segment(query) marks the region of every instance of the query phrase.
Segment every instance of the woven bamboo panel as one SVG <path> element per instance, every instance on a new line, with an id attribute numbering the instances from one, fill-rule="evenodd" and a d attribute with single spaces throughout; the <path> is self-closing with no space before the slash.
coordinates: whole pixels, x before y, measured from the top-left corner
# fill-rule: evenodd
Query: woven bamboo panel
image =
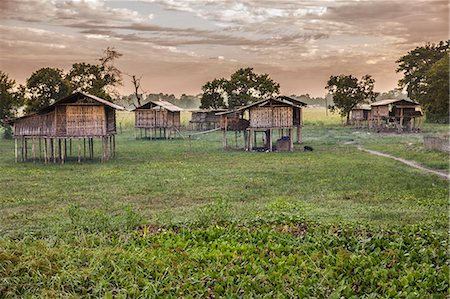
<path id="1" fill-rule="evenodd" d="M 180 112 L 172 112 L 165 110 L 142 109 L 135 111 L 135 126 L 138 128 L 163 128 L 180 127 Z"/>
<path id="2" fill-rule="evenodd" d="M 250 110 L 250 127 L 255 128 L 278 128 L 293 127 L 293 114 L 292 107 L 256 107 L 251 109 Z"/>
<path id="3" fill-rule="evenodd" d="M 67 106 L 66 115 L 66 131 L 67 136 L 95 136 L 106 135 L 106 126 L 105 111 L 103 106 Z"/>
<path id="4" fill-rule="evenodd" d="M 35 115 L 24 118 L 17 120 L 14 124 L 14 136 L 55 136 L 55 116 L 54 111 L 48 113 L 44 114 Z"/>

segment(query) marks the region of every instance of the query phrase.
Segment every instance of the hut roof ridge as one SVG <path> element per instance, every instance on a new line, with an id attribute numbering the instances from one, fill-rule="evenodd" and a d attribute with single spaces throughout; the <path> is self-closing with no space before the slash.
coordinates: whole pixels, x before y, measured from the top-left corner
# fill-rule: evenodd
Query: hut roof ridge
<path id="1" fill-rule="evenodd" d="M 406 99 L 384 99 L 382 100 L 381 100 L 374 102 L 369 105 L 374 106 L 380 106 L 387 105 L 402 101 L 405 101 L 415 105 L 419 105 L 420 104 L 412 100 Z"/>
<path id="2" fill-rule="evenodd" d="M 161 107 L 168 110 L 172 112 L 178 112 L 183 111 L 183 109 L 167 101 L 161 100 L 154 100 L 147 102 L 147 103 L 136 108 L 132 111 L 139 109 L 140 109 L 148 108 L 146 107 L 150 105 L 148 104 L 153 104 L 157 106 Z"/>

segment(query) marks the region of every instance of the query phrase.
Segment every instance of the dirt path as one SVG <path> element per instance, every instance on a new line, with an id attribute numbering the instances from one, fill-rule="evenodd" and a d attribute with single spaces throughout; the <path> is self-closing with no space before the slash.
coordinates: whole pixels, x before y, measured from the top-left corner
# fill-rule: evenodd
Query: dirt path
<path id="1" fill-rule="evenodd" d="M 368 152 L 368 153 L 384 157 L 390 158 L 403 163 L 407 165 L 418 169 L 425 173 L 429 173 L 437 175 L 447 180 L 450 180 L 450 175 L 439 171 L 427 168 L 421 165 L 414 161 L 411 161 L 400 158 L 387 154 L 373 150 L 366 149 L 361 147 L 362 146 L 358 146 L 358 149 L 362 151 Z"/>

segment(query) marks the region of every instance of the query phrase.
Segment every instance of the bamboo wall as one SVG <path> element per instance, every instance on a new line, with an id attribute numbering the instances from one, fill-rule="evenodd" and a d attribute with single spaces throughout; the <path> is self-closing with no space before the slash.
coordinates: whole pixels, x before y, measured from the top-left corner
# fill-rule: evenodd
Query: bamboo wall
<path id="1" fill-rule="evenodd" d="M 75 136 L 73 137 L 82 136 L 101 136 L 106 135 L 106 121 L 105 108 L 102 106 L 84 106 L 79 105 L 75 106 L 66 106 L 66 136 Z"/>
<path id="2" fill-rule="evenodd" d="M 219 123 L 220 121 L 220 116 L 214 114 L 217 113 L 213 111 L 209 111 L 207 112 L 192 112 L 192 116 L 191 121 L 193 123 Z"/>
<path id="3" fill-rule="evenodd" d="M 55 110 L 44 114 L 39 114 L 15 120 L 14 126 L 14 136 L 33 136 L 76 137 L 101 136 L 116 134 L 115 119 L 115 110 L 108 107 L 97 105 L 61 105 L 55 107 Z"/>
<path id="4" fill-rule="evenodd" d="M 352 120 L 362 120 L 366 119 L 364 117 L 364 110 L 359 109 L 357 110 L 352 110 Z"/>
<path id="5" fill-rule="evenodd" d="M 14 124 L 14 136 L 55 136 L 55 115 L 54 111 L 48 113 L 44 114 L 34 115 L 24 118 L 17 120 Z"/>
<path id="6" fill-rule="evenodd" d="M 249 110 L 250 120 L 250 128 L 284 128 L 293 127 L 293 107 L 254 107 Z"/>
<path id="7" fill-rule="evenodd" d="M 171 112 L 167 110 L 140 109 L 135 110 L 135 128 L 170 128 L 174 127 L 179 128 L 180 126 L 180 112 Z"/>
<path id="8" fill-rule="evenodd" d="M 388 117 L 389 115 L 389 109 L 387 105 L 385 106 L 373 106 L 371 110 L 371 116 L 372 118 L 383 117 Z"/>

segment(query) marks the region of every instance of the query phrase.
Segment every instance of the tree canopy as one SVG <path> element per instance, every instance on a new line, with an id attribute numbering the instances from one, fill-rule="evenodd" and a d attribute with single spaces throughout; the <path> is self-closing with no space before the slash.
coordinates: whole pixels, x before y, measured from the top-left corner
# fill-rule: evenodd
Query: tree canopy
<path id="1" fill-rule="evenodd" d="M 11 134 L 11 129 L 9 125 L 9 120 L 16 117 L 19 107 L 23 104 L 24 88 L 23 86 L 16 86 L 15 80 L 9 78 L 8 74 L 0 71 L 0 126 L 5 127 L 4 136 L 9 138 Z"/>
<path id="2" fill-rule="evenodd" d="M 373 92 L 375 80 L 369 75 L 363 76 L 360 81 L 355 77 L 351 75 L 340 75 L 338 76 L 330 76 L 326 88 L 333 97 L 334 105 L 330 106 L 330 111 L 339 111 L 342 116 L 345 116 L 348 124 L 350 123 L 350 113 L 352 109 L 361 104 L 373 102 L 376 99 L 377 93 Z"/>
<path id="3" fill-rule="evenodd" d="M 280 85 L 271 79 L 268 74 L 257 75 L 252 68 L 241 68 L 231 75 L 229 80 L 223 79 L 215 79 L 212 81 L 206 83 L 202 88 L 203 93 L 201 103 L 201 108 L 232 108 L 246 105 L 259 100 L 270 98 L 279 94 Z"/>
<path id="4" fill-rule="evenodd" d="M 448 104 L 449 98 L 448 87 L 449 77 L 448 62 L 446 68 L 444 67 L 445 61 L 448 61 L 449 49 L 449 41 L 442 41 L 437 44 L 427 44 L 424 46 L 417 47 L 396 61 L 399 65 L 396 72 L 402 72 L 404 76 L 399 82 L 399 86 L 406 89 L 409 98 L 418 102 L 425 108 L 428 120 L 435 118 L 440 115 L 445 117 L 448 123 Z"/>
<path id="5" fill-rule="evenodd" d="M 29 93 L 29 97 L 26 102 L 25 110 L 28 112 L 36 111 L 53 103 L 53 102 L 70 94 L 72 90 L 70 83 L 65 78 L 63 70 L 56 68 L 48 68 L 42 68 L 32 73 L 32 75 L 27 80 L 26 86 Z"/>

